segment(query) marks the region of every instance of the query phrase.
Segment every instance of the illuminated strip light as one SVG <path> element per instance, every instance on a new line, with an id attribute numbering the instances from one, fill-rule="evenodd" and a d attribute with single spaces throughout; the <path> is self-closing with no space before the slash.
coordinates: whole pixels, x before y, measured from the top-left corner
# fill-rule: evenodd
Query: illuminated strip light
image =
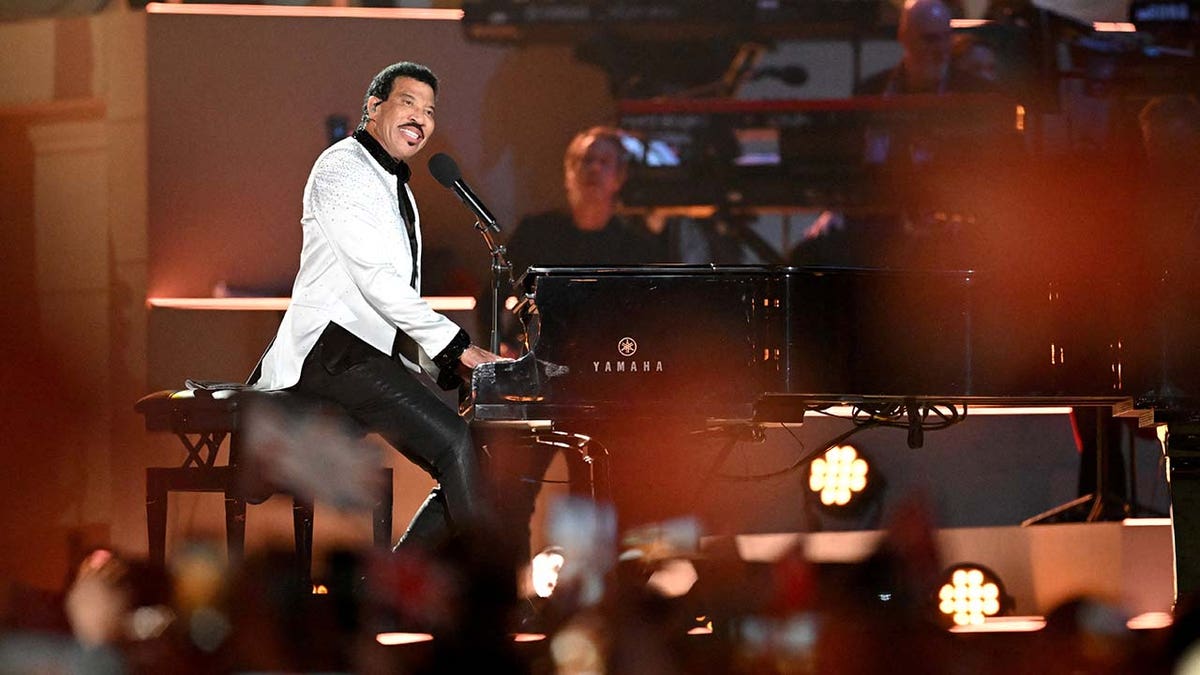
<path id="1" fill-rule="evenodd" d="M 991 24 L 993 21 L 986 19 L 951 19 L 950 26 L 954 29 L 964 29 L 975 28 Z"/>
<path id="2" fill-rule="evenodd" d="M 155 308 L 194 310 L 257 311 L 285 311 L 291 301 L 289 297 L 239 297 L 217 298 L 177 298 L 149 297 L 146 302 L 148 307 Z M 436 311 L 470 311 L 475 309 L 476 299 L 469 296 L 427 296 L 423 299 Z"/>
<path id="3" fill-rule="evenodd" d="M 376 634 L 376 639 L 377 643 L 387 646 L 393 646 L 418 643 L 431 641 L 434 639 L 432 634 L 424 633 L 416 633 L 389 632 Z"/>
<path id="4" fill-rule="evenodd" d="M 387 646 L 394 646 L 427 642 L 434 640 L 434 635 L 427 633 L 388 632 L 376 634 L 377 643 Z M 516 633 L 512 635 L 513 641 L 519 643 L 535 642 L 545 640 L 547 636 L 542 633 Z"/>
<path id="5" fill-rule="evenodd" d="M 1095 32 L 1116 32 L 1129 33 L 1136 32 L 1136 28 L 1133 23 L 1125 22 L 1093 22 L 1092 27 Z"/>
<path id="6" fill-rule="evenodd" d="M 1162 517 L 1160 518 L 1127 518 L 1121 521 L 1122 526 L 1163 527 L 1167 527 L 1171 526 L 1171 519 L 1168 517 Z"/>
<path id="7" fill-rule="evenodd" d="M 427 20 L 462 20 L 463 9 L 364 7 L 256 5 L 205 3 L 188 4 L 169 2 L 148 2 L 144 10 L 150 14 L 209 15 L 275 17 L 394 19 Z"/>
<path id="8" fill-rule="evenodd" d="M 1147 612 L 1130 618 L 1127 622 L 1127 628 L 1131 630 L 1155 630 L 1167 628 L 1173 625 L 1173 617 L 1170 613 L 1164 612 Z"/>
<path id="9" fill-rule="evenodd" d="M 1040 616 L 1007 616 L 1003 617 L 986 617 L 982 624 L 977 624 L 951 627 L 949 631 L 953 633 L 1001 633 L 1034 632 L 1042 630 L 1046 624 L 1045 618 Z"/>
<path id="10" fill-rule="evenodd" d="M 1002 416 L 1025 415 L 1065 415 L 1072 413 L 1072 408 L 1068 406 L 1016 406 L 1012 407 L 996 406 L 972 406 L 968 408 L 967 416 Z M 850 417 L 856 409 L 852 406 L 831 406 L 818 411 L 807 411 L 805 416 L 814 415 L 841 417 Z M 960 406 L 955 407 L 961 416 L 965 410 Z"/>

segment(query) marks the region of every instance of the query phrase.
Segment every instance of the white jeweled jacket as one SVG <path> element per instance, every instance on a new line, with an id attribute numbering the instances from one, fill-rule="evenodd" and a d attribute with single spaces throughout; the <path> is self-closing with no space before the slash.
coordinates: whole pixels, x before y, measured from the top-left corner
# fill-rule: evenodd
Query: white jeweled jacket
<path id="1" fill-rule="evenodd" d="M 290 302 L 274 341 L 262 359 L 260 377 L 254 384 L 255 389 L 272 390 L 287 388 L 298 382 L 302 364 L 327 324 L 333 321 L 384 353 L 391 353 L 397 329 L 406 333 L 420 348 L 420 365 L 401 358 L 410 371 L 424 370 L 436 379 L 438 371 L 430 356 L 439 354 L 459 332 L 460 327 L 431 308 L 421 297 L 419 266 L 415 290 L 410 284 L 414 264 L 420 266 L 421 234 L 419 213 L 415 219 L 419 255 L 414 261 L 399 207 L 396 177 L 385 170 L 358 141 L 350 137 L 329 146 L 316 161 L 304 189 L 302 218 L 303 242 L 300 264 Z"/>

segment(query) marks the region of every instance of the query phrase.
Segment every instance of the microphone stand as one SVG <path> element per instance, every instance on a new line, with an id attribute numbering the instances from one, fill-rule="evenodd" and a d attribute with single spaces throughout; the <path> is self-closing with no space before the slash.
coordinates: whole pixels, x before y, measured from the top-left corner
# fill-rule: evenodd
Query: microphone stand
<path id="1" fill-rule="evenodd" d="M 480 233 L 489 252 L 491 259 L 491 333 L 489 351 L 499 354 L 500 336 L 499 315 L 501 304 L 501 287 L 504 279 L 508 280 L 510 289 L 513 283 L 511 262 L 506 258 L 506 248 L 495 240 L 489 227 L 477 220 L 474 225 L 475 229 Z"/>

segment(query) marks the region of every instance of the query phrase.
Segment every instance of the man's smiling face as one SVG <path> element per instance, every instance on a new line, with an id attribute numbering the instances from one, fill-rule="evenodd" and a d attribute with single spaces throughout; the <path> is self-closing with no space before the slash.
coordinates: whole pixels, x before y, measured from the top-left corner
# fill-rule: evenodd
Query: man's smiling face
<path id="1" fill-rule="evenodd" d="M 432 134 L 435 126 L 434 118 L 436 95 L 428 84 L 409 77 L 397 77 L 393 83 L 390 95 L 385 101 L 373 96 L 368 101 L 369 121 L 365 128 L 392 157 L 398 160 L 407 160 L 418 153 Z"/>

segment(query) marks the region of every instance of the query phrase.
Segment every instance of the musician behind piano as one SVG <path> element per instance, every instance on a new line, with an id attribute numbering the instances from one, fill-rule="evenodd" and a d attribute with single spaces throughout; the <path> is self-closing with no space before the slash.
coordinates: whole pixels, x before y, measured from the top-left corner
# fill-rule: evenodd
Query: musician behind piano
<path id="1" fill-rule="evenodd" d="M 563 161 L 564 183 L 569 208 L 552 210 L 523 218 L 508 242 L 508 250 L 515 274 L 522 274 L 530 265 L 598 265 L 611 264 L 634 265 L 666 261 L 666 253 L 661 236 L 651 232 L 641 220 L 618 214 L 619 193 L 627 177 L 628 156 L 619 129 L 597 126 L 578 132 L 567 146 Z M 496 505 L 501 524 L 511 535 L 522 562 L 529 563 L 530 520 L 542 478 L 554 457 L 555 448 L 542 444 L 533 444 L 508 452 L 492 452 L 489 461 L 491 477 L 496 482 L 494 494 L 504 496 Z M 510 324 L 506 329 L 505 346 L 514 353 L 520 350 L 517 329 Z M 569 454 L 565 457 L 570 463 L 578 458 Z"/>
<path id="2" fill-rule="evenodd" d="M 251 383 L 260 390 L 291 390 L 337 403 L 366 428 L 379 430 L 387 441 L 439 482 L 401 539 L 428 542 L 483 515 L 478 462 L 468 425 L 415 377 L 423 368 L 448 388 L 457 384 L 457 372 L 500 358 L 471 344 L 467 333 L 421 299 L 421 221 L 407 182 L 410 172 L 406 162 L 422 150 L 434 130 L 437 77 L 425 66 L 403 61 L 383 69 L 371 82 L 364 98 L 361 121 L 353 135 L 330 146 L 317 159 L 303 192 L 303 246 L 290 306 Z"/>
<path id="3" fill-rule="evenodd" d="M 569 208 L 553 210 L 522 218 L 507 243 L 507 251 L 515 274 L 520 275 L 531 265 L 553 266 L 634 265 L 667 261 L 662 234 L 651 232 L 643 220 L 618 213 L 620 191 L 627 177 L 628 154 L 624 146 L 622 132 L 616 128 L 598 126 L 579 131 L 568 144 L 563 159 L 564 185 Z M 521 351 L 515 327 L 506 326 L 504 344 L 506 350 Z M 485 309 L 490 301 L 490 293 L 483 293 L 477 306 Z"/>
<path id="4" fill-rule="evenodd" d="M 1153 272 L 1167 271 L 1177 276 L 1194 268 L 1200 252 L 1200 190 L 1200 159 L 1200 104 L 1194 96 L 1177 94 L 1157 97 L 1147 103 L 1139 113 L 1138 120 L 1147 161 L 1147 173 L 1142 196 L 1144 220 L 1141 227 L 1142 249 L 1135 254 L 1139 260 L 1154 260 L 1161 269 Z"/>
<path id="5" fill-rule="evenodd" d="M 1137 115 L 1147 164 L 1136 202 L 1133 226 L 1118 229 L 1128 240 L 1119 249 L 1124 260 L 1117 263 L 1132 292 L 1125 306 L 1142 308 L 1138 324 L 1151 329 L 1158 372 L 1150 387 L 1150 397 L 1167 400 L 1198 395 L 1200 388 L 1200 365 L 1194 356 L 1200 340 L 1200 242 L 1200 102 L 1192 95 L 1177 94 L 1154 97 Z"/>
<path id="6" fill-rule="evenodd" d="M 834 211 L 823 211 L 789 256 L 791 265 L 834 265 L 905 268 L 922 267 L 960 267 L 971 264 L 970 249 L 977 243 L 965 241 L 970 234 L 949 230 L 931 214 L 941 209 L 910 205 L 904 213 L 883 209 L 867 214 L 850 214 Z M 897 38 L 904 52 L 900 63 L 860 82 L 854 94 L 883 96 L 971 94 L 995 92 L 997 83 L 984 78 L 966 62 L 954 63 L 954 36 L 951 25 L 951 10 L 940 0 L 907 0 L 901 13 Z M 939 145 L 926 133 L 868 125 L 863 135 L 863 162 L 867 166 L 924 169 L 939 155 Z"/>
<path id="7" fill-rule="evenodd" d="M 855 90 L 856 95 L 873 95 L 971 93 L 992 91 L 992 83 L 980 77 L 969 69 L 952 67 L 953 33 L 951 26 L 951 10 L 940 0 L 907 0 L 901 13 L 897 36 L 903 52 L 901 62 L 894 67 L 876 74 L 859 83 Z"/>

